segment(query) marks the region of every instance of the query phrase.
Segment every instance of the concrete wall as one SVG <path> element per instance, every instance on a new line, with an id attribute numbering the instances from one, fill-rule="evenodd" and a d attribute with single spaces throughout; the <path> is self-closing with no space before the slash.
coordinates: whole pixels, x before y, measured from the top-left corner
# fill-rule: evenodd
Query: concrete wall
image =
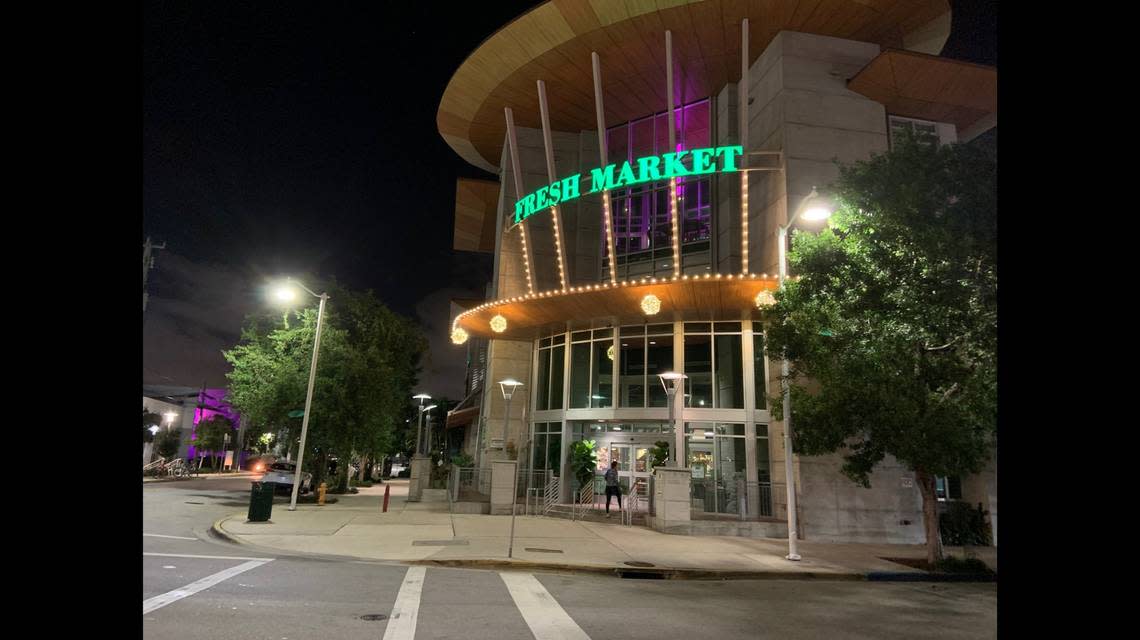
<path id="1" fill-rule="evenodd" d="M 181 431 L 179 449 L 176 457 L 186 457 L 193 433 L 195 405 L 193 401 L 185 406 L 143 396 L 143 406 L 149 411 L 164 416 L 168 412 L 178 413 L 172 424 Z M 165 428 L 170 424 L 164 420 L 159 426 Z"/>

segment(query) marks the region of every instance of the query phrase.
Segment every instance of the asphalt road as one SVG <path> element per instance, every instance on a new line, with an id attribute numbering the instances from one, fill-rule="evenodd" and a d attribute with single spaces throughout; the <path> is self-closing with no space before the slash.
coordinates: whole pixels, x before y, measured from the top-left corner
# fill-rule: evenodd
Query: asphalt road
<path id="1" fill-rule="evenodd" d="M 216 519 L 247 508 L 249 478 L 144 484 L 143 491 L 143 629 L 145 638 L 164 640 L 233 638 L 275 640 L 323 639 L 341 637 L 404 640 L 437 638 L 490 639 L 568 638 L 605 640 L 709 637 L 721 640 L 732 638 L 996 638 L 996 584 L 917 583 L 874 583 L 835 581 L 682 581 L 630 580 L 588 575 L 486 571 L 333 560 L 262 553 L 212 538 L 207 532 Z M 274 508 L 286 508 L 287 498 L 278 498 Z"/>

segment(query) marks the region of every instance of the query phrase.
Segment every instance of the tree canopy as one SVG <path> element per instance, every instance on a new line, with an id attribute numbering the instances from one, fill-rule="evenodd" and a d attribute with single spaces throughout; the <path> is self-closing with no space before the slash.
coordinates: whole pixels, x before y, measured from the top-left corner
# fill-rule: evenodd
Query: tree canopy
<path id="1" fill-rule="evenodd" d="M 774 359 L 785 353 L 791 361 L 793 432 L 796 453 L 814 456 L 844 450 L 843 472 L 862 486 L 869 486 L 873 468 L 889 454 L 913 470 L 923 496 L 929 561 L 940 559 L 934 498 L 934 477 L 979 472 L 992 452 L 997 426 L 997 268 L 996 159 L 986 151 L 966 145 L 938 146 L 927 140 L 906 136 L 889 152 L 841 169 L 835 188 L 837 209 L 828 228 L 817 235 L 796 231 L 789 257 L 791 279 L 771 307 L 767 348 Z M 782 415 L 782 397 L 772 397 L 773 415 Z"/>
<path id="2" fill-rule="evenodd" d="M 370 292 L 354 292 L 332 283 L 327 288 L 330 298 L 326 306 L 306 444 L 305 467 L 313 472 L 315 484 L 324 476 L 324 461 L 332 452 L 345 458 L 356 451 L 373 457 L 396 451 L 395 432 L 402 425 L 427 341 L 414 322 L 389 310 Z M 286 430 L 288 447 L 296 453 L 302 419 L 288 417 L 290 412 L 303 410 L 317 320 L 317 309 L 311 306 L 271 318 L 264 316 L 249 317 L 238 345 L 222 354 L 231 365 L 228 402 L 245 417 L 252 435 Z"/>

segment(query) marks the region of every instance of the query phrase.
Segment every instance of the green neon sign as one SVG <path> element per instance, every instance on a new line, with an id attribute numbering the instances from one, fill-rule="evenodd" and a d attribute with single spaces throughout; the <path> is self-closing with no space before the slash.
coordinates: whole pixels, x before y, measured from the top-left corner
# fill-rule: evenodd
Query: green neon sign
<path id="1" fill-rule="evenodd" d="M 625 161 L 621 165 L 613 164 L 589 170 L 591 187 L 588 193 L 596 193 L 616 188 L 648 182 L 688 176 L 737 171 L 736 158 L 744 153 L 741 145 L 680 151 L 639 158 L 632 163 Z M 580 183 L 583 175 L 579 173 L 542 187 L 518 200 L 515 205 L 514 221 L 516 225 L 537 212 L 577 198 L 581 196 Z"/>

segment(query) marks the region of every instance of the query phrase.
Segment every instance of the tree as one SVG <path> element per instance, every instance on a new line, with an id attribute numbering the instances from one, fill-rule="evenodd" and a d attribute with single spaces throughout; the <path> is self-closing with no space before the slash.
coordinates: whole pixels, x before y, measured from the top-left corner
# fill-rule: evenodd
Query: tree
<path id="1" fill-rule="evenodd" d="M 980 472 L 996 442 L 996 303 L 996 162 L 987 152 L 964 145 L 941 146 L 907 136 L 891 151 L 842 169 L 836 187 L 838 209 L 829 227 L 817 236 L 796 232 L 789 261 L 796 279 L 788 282 L 770 309 L 769 357 L 789 357 L 795 452 L 812 456 L 845 450 L 843 472 L 854 481 L 868 488 L 874 466 L 889 454 L 913 470 L 922 496 L 928 563 L 942 560 L 934 477 Z M 783 415 L 781 397 L 774 396 L 771 403 L 773 415 Z"/>
<path id="2" fill-rule="evenodd" d="M 375 459 L 394 450 L 394 432 L 406 412 L 422 356 L 428 344 L 419 328 L 410 320 L 391 312 L 370 292 L 354 292 L 331 282 L 327 287 L 331 299 L 326 308 L 306 442 L 305 468 L 312 473 L 315 486 L 327 477 L 329 456 L 336 455 L 343 463 L 338 467 L 339 485 L 347 485 L 347 463 L 357 454 Z M 297 450 L 302 419 L 289 417 L 290 412 L 304 408 L 316 323 L 317 310 L 310 308 L 287 313 L 284 317 L 250 316 L 238 345 L 222 354 L 233 368 L 229 375 L 229 402 L 246 418 L 251 429 L 258 434 L 285 430 L 288 449 Z"/>
<path id="3" fill-rule="evenodd" d="M 155 450 L 161 457 L 169 459 L 176 455 L 180 445 L 180 439 L 181 431 L 176 429 L 164 428 L 157 432 L 155 436 Z"/>
<path id="4" fill-rule="evenodd" d="M 194 443 L 200 453 L 209 452 L 217 456 L 224 448 L 226 434 L 232 435 L 233 429 L 232 422 L 223 416 L 215 415 L 198 423 Z M 221 466 L 212 464 L 212 469 Z"/>

